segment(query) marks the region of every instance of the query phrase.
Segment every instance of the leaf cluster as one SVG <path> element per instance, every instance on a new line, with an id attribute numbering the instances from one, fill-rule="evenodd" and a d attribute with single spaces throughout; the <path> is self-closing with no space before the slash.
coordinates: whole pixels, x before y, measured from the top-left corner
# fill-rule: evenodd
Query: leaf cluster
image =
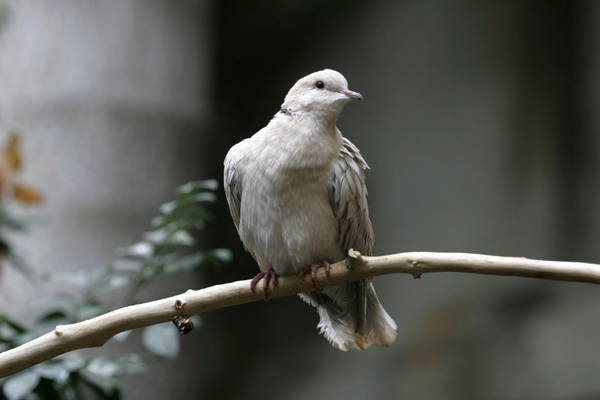
<path id="1" fill-rule="evenodd" d="M 41 276 L 42 281 L 59 283 L 59 290 L 49 296 L 39 299 L 31 305 L 35 308 L 44 307 L 48 309 L 30 329 L 4 315 L 0 315 L 0 351 L 17 346 L 51 330 L 57 325 L 71 323 L 95 317 L 111 310 L 132 304 L 140 290 L 155 280 L 171 275 L 195 271 L 202 266 L 218 267 L 231 261 L 231 252 L 227 249 L 216 249 L 203 251 L 195 249 L 194 233 L 214 220 L 214 216 L 205 206 L 218 200 L 214 192 L 219 187 L 216 180 L 190 182 L 176 189 L 176 199 L 160 206 L 160 215 L 151 220 L 151 229 L 142 235 L 142 240 L 130 246 L 117 249 L 118 258 L 110 264 L 91 270 L 46 273 Z M 147 327 L 142 330 L 142 342 L 149 353 L 143 354 L 128 354 L 111 357 L 88 357 L 76 352 L 44 362 L 13 376 L 1 380 L 2 391 L 0 399 L 18 400 L 24 398 L 63 399 L 119 399 L 123 389 L 119 376 L 127 374 L 144 372 L 150 362 L 177 358 L 180 347 L 180 334 L 171 323 Z M 129 331 L 115 336 L 114 340 L 125 341 L 131 335 Z M 199 326 L 200 318 L 194 318 L 194 324 Z"/>

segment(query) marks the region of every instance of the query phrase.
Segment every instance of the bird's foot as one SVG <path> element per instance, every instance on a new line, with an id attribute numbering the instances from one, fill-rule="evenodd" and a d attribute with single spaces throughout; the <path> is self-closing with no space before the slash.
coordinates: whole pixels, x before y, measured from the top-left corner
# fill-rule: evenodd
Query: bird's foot
<path id="1" fill-rule="evenodd" d="M 277 286 L 278 280 L 279 275 L 275 272 L 273 268 L 272 268 L 264 272 L 261 272 L 254 277 L 251 282 L 250 287 L 252 293 L 255 293 L 257 283 L 263 278 L 263 290 L 265 302 L 269 300 L 269 283 L 272 279 L 273 283 L 273 287 Z"/>
<path id="2" fill-rule="evenodd" d="M 326 276 L 329 277 L 331 268 L 330 264 L 326 261 L 321 261 L 316 263 L 309 267 L 304 268 L 299 274 L 299 278 L 302 282 L 306 284 L 304 278 L 305 275 L 309 270 L 310 272 L 311 279 L 316 290 L 321 291 L 322 289 L 318 283 L 317 276 L 317 270 L 320 268 L 325 268 L 326 272 Z"/>

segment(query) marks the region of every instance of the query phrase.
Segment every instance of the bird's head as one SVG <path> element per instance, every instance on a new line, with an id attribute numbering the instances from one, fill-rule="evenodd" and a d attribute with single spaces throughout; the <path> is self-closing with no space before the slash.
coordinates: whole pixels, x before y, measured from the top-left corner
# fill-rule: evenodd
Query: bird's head
<path id="1" fill-rule="evenodd" d="M 296 82 L 296 83 L 288 93 L 282 106 L 291 110 L 303 112 L 303 111 L 312 112 L 320 114 L 328 114 L 337 117 L 344 105 L 349 101 L 353 99 L 363 100 L 363 98 L 361 94 L 349 90 L 347 82 L 343 75 L 336 71 L 327 69 L 305 76 Z"/>

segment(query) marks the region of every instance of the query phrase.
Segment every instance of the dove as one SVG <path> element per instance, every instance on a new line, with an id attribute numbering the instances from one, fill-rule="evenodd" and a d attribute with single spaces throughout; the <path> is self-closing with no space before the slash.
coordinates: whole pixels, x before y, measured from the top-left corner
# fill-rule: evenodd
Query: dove
<path id="1" fill-rule="evenodd" d="M 265 300 L 268 300 L 269 284 L 277 285 L 277 276 L 295 273 L 304 281 L 304 275 L 309 272 L 316 291 L 298 294 L 304 301 L 317 308 L 320 320 L 317 327 L 334 347 L 344 351 L 350 348 L 363 350 L 373 345 L 389 346 L 396 340 L 396 324 L 381 305 L 376 295 L 371 278 L 364 279 L 321 289 L 316 278 L 317 268 L 325 268 L 328 274 L 330 264 L 344 259 L 349 249 L 354 249 L 365 255 L 371 255 L 374 242 L 374 235 L 369 216 L 364 171 L 368 166 L 356 146 L 343 136 L 335 125 L 344 105 L 353 99 L 363 100 L 362 94 L 348 90 L 347 80 L 337 71 L 326 69 L 306 76 L 297 81 L 286 96 L 281 108 L 264 128 L 231 148 L 224 161 L 224 187 L 232 218 L 243 244 L 257 262 L 261 271 L 252 281 L 251 290 L 262 278 Z"/>

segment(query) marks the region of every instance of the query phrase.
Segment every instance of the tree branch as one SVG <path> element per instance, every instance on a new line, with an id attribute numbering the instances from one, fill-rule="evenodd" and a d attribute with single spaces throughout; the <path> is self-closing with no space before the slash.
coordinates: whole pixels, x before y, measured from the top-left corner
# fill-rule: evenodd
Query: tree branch
<path id="1" fill-rule="evenodd" d="M 119 309 L 86 321 L 68 325 L 57 326 L 55 330 L 20 346 L 0 353 L 0 377 L 11 375 L 46 360 L 76 349 L 101 346 L 118 333 L 172 320 L 176 316 L 187 317 L 216 309 L 263 300 L 262 285 L 257 285 L 256 293 L 250 292 L 250 279 L 214 286 L 199 290 L 191 290 L 173 297 Z M 351 250 L 347 259 L 332 265 L 330 276 L 326 277 L 325 271 L 321 268 L 318 273 L 319 283 L 323 288 L 363 278 L 394 273 L 406 273 L 418 278 L 424 273 L 439 272 L 462 272 L 492 275 L 515 276 L 578 282 L 600 283 L 600 265 L 583 263 L 533 260 L 524 258 L 504 257 L 459 253 L 439 253 L 415 252 L 376 257 L 363 257 L 357 252 Z M 313 290 L 309 275 L 305 280 L 306 284 L 300 282 L 296 274 L 279 277 L 278 286 L 269 290 L 269 298 L 282 297 Z"/>

